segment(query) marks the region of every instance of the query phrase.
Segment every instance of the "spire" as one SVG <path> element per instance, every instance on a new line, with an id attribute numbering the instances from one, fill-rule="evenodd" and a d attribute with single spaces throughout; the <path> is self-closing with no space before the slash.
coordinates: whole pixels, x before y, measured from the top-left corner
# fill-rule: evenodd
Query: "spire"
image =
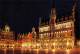
<path id="1" fill-rule="evenodd" d="M 56 16 L 56 10 L 57 9 L 53 8 L 51 10 L 51 15 Z"/>
<path id="2" fill-rule="evenodd" d="M 39 27 L 41 24 L 41 16 L 39 19 Z"/>
<path id="3" fill-rule="evenodd" d="M 73 3 L 72 14 L 73 19 L 75 19 L 75 14 L 76 6 L 77 0 L 73 0 Z"/>
<path id="4" fill-rule="evenodd" d="M 55 4 L 55 0 L 51 1 L 54 2 L 52 4 L 51 15 L 56 16 L 56 11 L 55 7 L 56 9 Z"/>
<path id="5" fill-rule="evenodd" d="M 51 11 L 50 22 L 51 23 L 53 24 L 56 23 L 56 9 L 55 4 L 55 0 L 53 0 L 52 8 Z"/>

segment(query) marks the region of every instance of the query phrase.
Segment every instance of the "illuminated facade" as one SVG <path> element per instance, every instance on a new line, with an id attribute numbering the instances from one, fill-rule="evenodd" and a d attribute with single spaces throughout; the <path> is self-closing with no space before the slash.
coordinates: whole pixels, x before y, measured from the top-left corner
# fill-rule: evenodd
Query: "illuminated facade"
<path id="1" fill-rule="evenodd" d="M 50 26 L 49 25 L 46 25 L 39 27 L 39 37 L 40 39 L 49 38 L 50 34 Z"/>
<path id="2" fill-rule="evenodd" d="M 75 18 L 75 6 L 74 4 L 72 11 L 72 15 L 68 17 L 64 17 L 65 21 L 61 20 L 63 21 L 59 22 L 60 21 L 56 22 L 57 20 L 56 17 L 57 19 L 56 13 L 56 9 L 54 8 L 51 9 L 50 22 L 51 23 L 47 25 L 39 26 L 39 38 L 38 42 L 40 39 L 40 45 L 39 43 L 40 47 L 40 48 L 44 48 L 47 49 L 45 48 L 50 49 L 64 49 L 65 50 L 74 48 L 75 36 L 74 28 L 75 24 L 74 26 Z"/>
<path id="3" fill-rule="evenodd" d="M 0 43 L 0 48 L 10 48 L 14 47 L 15 40 L 13 39 L 15 39 L 14 34 L 14 32 L 10 31 L 10 27 L 8 25 L 4 25 L 6 26 L 2 29 L 4 30 L 1 30 L 0 35 L 0 41 L 1 45 Z"/>
<path id="4" fill-rule="evenodd" d="M 39 33 L 37 34 L 34 27 L 32 28 L 32 32 L 30 32 L 27 34 L 18 34 L 18 37 L 16 42 L 14 39 L 14 32 L 10 31 L 10 27 L 7 25 L 5 25 L 4 29 L 0 31 L 0 41 L 1 45 L 0 43 L 0 48 L 3 47 L 8 47 L 9 49 L 10 45 L 13 49 L 14 46 L 17 47 L 29 49 L 49 49 L 54 51 L 58 49 L 64 49 L 65 50 L 74 48 L 75 36 L 74 28 L 75 24 L 74 26 L 75 19 L 74 21 L 75 17 L 74 14 L 75 16 L 75 6 L 73 6 L 72 13 L 72 15 L 68 17 L 63 17 L 67 20 L 63 21 L 63 20 L 60 22 L 55 22 L 57 21 L 56 10 L 55 8 L 52 8 L 51 11 L 49 24 L 46 24 L 42 26 L 40 24 L 39 26 L 38 30 L 39 28 Z M 80 46 L 80 42 L 79 40 L 77 44 Z M 39 34 L 39 39 L 38 37 Z"/>
<path id="5" fill-rule="evenodd" d="M 32 38 L 32 34 L 30 32 L 27 34 L 18 34 L 18 38 L 16 43 L 16 47 L 19 48 L 27 48 L 25 49 L 31 48 Z"/>
<path id="6" fill-rule="evenodd" d="M 11 30 L 10 32 L 10 27 L 7 25 L 6 24 L 4 28 L 1 32 L 1 39 L 5 39 L 12 40 L 14 39 L 14 34 Z"/>
<path id="7" fill-rule="evenodd" d="M 46 25 L 42 26 L 39 27 L 39 39 L 37 40 L 38 44 L 37 47 L 40 49 L 49 49 L 50 41 L 50 27 L 47 23 Z"/>
<path id="8" fill-rule="evenodd" d="M 66 48 L 64 47 L 70 48 L 70 49 L 74 47 L 75 38 L 74 31 L 74 21 L 65 21 L 67 22 L 60 23 L 55 25 L 54 38 L 55 40 L 55 37 L 57 41 L 56 43 L 57 45 L 55 46 L 61 48 L 59 47 L 64 48 Z"/>

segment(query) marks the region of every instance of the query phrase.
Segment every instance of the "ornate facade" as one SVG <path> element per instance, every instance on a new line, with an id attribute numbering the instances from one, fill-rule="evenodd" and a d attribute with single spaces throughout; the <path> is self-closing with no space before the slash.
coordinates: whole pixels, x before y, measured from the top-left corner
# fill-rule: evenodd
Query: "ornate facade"
<path id="1" fill-rule="evenodd" d="M 1 45 L 0 43 L 0 48 L 9 48 L 10 46 L 10 48 L 14 46 L 15 39 L 14 34 L 15 33 L 11 31 L 9 26 L 8 25 L 4 25 L 6 26 L 0 31 L 0 41 Z"/>
<path id="2" fill-rule="evenodd" d="M 62 18 L 61 17 L 62 21 L 61 22 L 57 21 L 59 22 L 55 22 L 58 20 L 56 14 L 56 10 L 54 6 L 51 10 L 50 20 L 50 24 L 41 26 L 39 26 L 39 34 L 40 44 L 40 48 L 44 48 L 45 47 L 46 48 L 47 46 L 47 49 L 66 49 L 64 50 L 69 49 L 70 49 L 74 48 L 75 36 L 74 28 L 75 24 L 74 26 L 75 20 L 75 7 L 76 3 L 75 5 L 74 3 L 72 11 L 72 15 L 68 17 L 64 16 L 66 17 Z M 64 18 L 66 20 L 63 20 Z"/>
<path id="3" fill-rule="evenodd" d="M 7 25 L 5 25 L 5 26 L 1 32 L 1 39 L 5 39 L 12 40 L 14 39 L 14 34 L 11 30 L 10 32 L 10 27 Z"/>

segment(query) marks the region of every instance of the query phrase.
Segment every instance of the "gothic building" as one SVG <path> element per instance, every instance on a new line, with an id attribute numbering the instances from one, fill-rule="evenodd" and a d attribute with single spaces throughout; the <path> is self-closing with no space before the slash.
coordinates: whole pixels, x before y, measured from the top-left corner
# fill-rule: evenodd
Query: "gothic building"
<path id="1" fill-rule="evenodd" d="M 42 44 L 45 46 L 47 45 L 44 45 L 43 42 L 45 43 L 46 40 L 47 42 L 46 37 L 49 41 L 46 43 L 49 45 L 46 46 L 50 46 L 52 49 L 61 49 L 59 48 L 66 49 L 72 49 L 74 47 L 75 39 L 75 34 L 74 30 L 75 32 L 74 28 L 75 24 L 74 26 L 75 20 L 75 13 L 76 3 L 75 1 L 72 9 L 72 14 L 68 17 L 64 16 L 66 17 L 63 18 L 62 16 L 61 20 L 63 21 L 60 22 L 58 21 L 56 13 L 55 2 L 52 8 L 51 9 L 50 19 L 49 24 L 41 26 L 39 26 L 39 39 L 44 40 L 40 43 Z M 63 19 L 65 19 L 64 21 Z M 56 22 L 57 21 L 59 22 Z"/>
<path id="2" fill-rule="evenodd" d="M 13 40 L 14 40 L 14 32 L 11 31 L 9 26 L 8 25 L 4 25 L 6 26 L 1 30 L 0 35 L 1 33 L 1 39 Z"/>
<path id="3" fill-rule="evenodd" d="M 0 35 L 0 41 L 1 45 L 0 43 L 0 48 L 8 48 L 6 47 L 11 48 L 14 46 L 15 41 L 14 32 L 9 29 L 11 28 L 7 25 L 5 25 L 5 26 L 2 30 L 1 28 Z"/>

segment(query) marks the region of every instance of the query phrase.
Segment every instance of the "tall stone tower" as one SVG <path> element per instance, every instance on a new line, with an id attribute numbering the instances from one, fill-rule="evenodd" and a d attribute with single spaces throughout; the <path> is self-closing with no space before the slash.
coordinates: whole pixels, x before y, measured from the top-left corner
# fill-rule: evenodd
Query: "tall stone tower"
<path id="1" fill-rule="evenodd" d="M 53 35 L 54 31 L 53 33 L 55 27 L 56 21 L 56 9 L 55 4 L 55 0 L 53 0 L 51 11 L 50 18 L 50 27 L 51 33 L 50 37 L 52 38 L 54 34 Z"/>
<path id="2" fill-rule="evenodd" d="M 72 17 L 74 21 L 75 19 L 75 13 L 76 15 L 75 11 L 76 11 L 77 0 L 73 0 L 73 4 L 72 11 Z"/>
<path id="3" fill-rule="evenodd" d="M 54 5 L 56 4 L 53 5 L 54 7 L 52 7 L 51 12 L 50 19 L 50 23 L 54 25 L 56 22 L 56 10 L 55 6 Z M 54 0 L 54 2 L 55 2 L 55 1 Z"/>

